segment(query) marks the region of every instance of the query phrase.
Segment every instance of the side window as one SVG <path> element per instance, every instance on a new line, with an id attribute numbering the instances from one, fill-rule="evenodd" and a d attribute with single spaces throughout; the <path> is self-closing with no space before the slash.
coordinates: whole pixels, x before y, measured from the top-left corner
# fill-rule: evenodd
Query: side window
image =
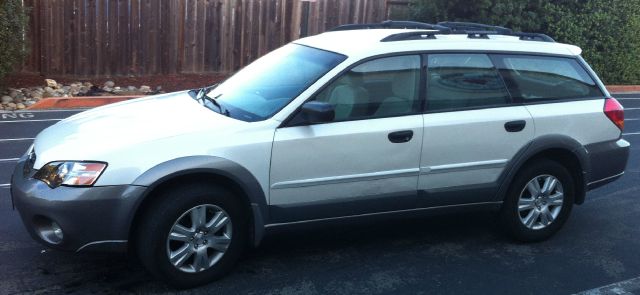
<path id="1" fill-rule="evenodd" d="M 353 68 L 334 81 L 315 97 L 316 101 L 326 102 L 335 106 L 335 121 L 341 121 L 394 116 L 416 113 L 420 110 L 418 87 L 420 76 L 420 56 L 416 55 L 381 58 L 366 62 Z"/>
<path id="2" fill-rule="evenodd" d="M 456 109 L 506 104 L 509 100 L 509 93 L 489 57 L 484 54 L 428 54 L 427 94 L 427 111 Z"/>
<path id="3" fill-rule="evenodd" d="M 523 55 L 494 55 L 495 61 L 513 98 L 522 101 L 565 99 L 596 97 L 602 97 L 603 94 L 593 80 L 575 59 L 559 57 L 529 56 Z"/>

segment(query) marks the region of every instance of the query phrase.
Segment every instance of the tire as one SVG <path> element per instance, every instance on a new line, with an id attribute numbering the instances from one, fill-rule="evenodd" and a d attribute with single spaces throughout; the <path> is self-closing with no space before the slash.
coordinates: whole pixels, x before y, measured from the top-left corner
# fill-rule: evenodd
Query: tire
<path id="1" fill-rule="evenodd" d="M 513 239 L 523 242 L 536 242 L 546 240 L 555 234 L 563 225 L 569 217 L 575 199 L 575 186 L 573 178 L 567 168 L 557 162 L 547 159 L 539 159 L 527 165 L 516 175 L 511 184 L 500 212 L 501 219 L 503 226 Z M 547 182 L 550 189 L 545 189 Z M 555 178 L 556 186 L 552 185 Z"/>
<path id="2" fill-rule="evenodd" d="M 230 272 L 239 259 L 247 243 L 249 218 L 237 196 L 222 187 L 196 183 L 188 186 L 176 187 L 161 193 L 150 207 L 144 214 L 137 231 L 136 252 L 143 266 L 156 277 L 174 287 L 182 289 L 196 287 L 217 280 Z M 176 266 L 168 257 L 173 254 L 175 258 Z M 173 234 L 170 240 L 169 233 Z"/>

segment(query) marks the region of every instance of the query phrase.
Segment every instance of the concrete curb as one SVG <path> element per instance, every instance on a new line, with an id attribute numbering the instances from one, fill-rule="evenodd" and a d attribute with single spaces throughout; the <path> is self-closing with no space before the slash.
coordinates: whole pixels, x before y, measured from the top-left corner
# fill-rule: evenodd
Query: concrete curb
<path id="1" fill-rule="evenodd" d="M 32 105 L 27 108 L 29 110 L 64 109 L 91 108 L 127 100 L 142 97 L 144 96 L 95 96 L 91 97 L 56 97 L 43 99 Z"/>

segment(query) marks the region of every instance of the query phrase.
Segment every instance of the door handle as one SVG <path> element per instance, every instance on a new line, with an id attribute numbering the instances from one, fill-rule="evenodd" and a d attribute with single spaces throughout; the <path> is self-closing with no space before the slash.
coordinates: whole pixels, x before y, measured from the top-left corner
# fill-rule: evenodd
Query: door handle
<path id="1" fill-rule="evenodd" d="M 413 135 L 413 131 L 411 130 L 404 130 L 406 131 L 401 131 L 393 132 L 388 134 L 388 139 L 393 143 L 403 143 L 408 142 L 412 139 Z"/>
<path id="2" fill-rule="evenodd" d="M 522 120 L 518 120 L 514 121 L 505 122 L 504 127 L 507 132 L 517 132 L 521 131 L 525 128 L 526 124 L 526 121 Z"/>

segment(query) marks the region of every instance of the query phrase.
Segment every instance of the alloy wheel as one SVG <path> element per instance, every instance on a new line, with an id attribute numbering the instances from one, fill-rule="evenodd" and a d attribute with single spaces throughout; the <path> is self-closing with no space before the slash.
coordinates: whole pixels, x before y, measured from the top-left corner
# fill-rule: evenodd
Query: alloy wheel
<path id="1" fill-rule="evenodd" d="M 518 201 L 518 205 L 517 209 L 520 220 L 527 228 L 537 230 L 545 228 L 551 224 L 559 215 L 562 209 L 564 200 L 564 196 L 562 184 L 557 178 L 551 175 L 539 175 L 530 180 L 523 189 L 520 194 Z"/>
<path id="2" fill-rule="evenodd" d="M 232 223 L 230 218 L 226 211 L 219 207 L 209 204 L 196 206 L 183 213 L 175 222 L 171 228 L 167 237 L 166 245 L 167 253 L 170 263 L 175 267 L 181 271 L 189 273 L 195 273 L 204 271 L 210 268 L 220 260 L 227 250 L 231 241 L 232 235 Z"/>

